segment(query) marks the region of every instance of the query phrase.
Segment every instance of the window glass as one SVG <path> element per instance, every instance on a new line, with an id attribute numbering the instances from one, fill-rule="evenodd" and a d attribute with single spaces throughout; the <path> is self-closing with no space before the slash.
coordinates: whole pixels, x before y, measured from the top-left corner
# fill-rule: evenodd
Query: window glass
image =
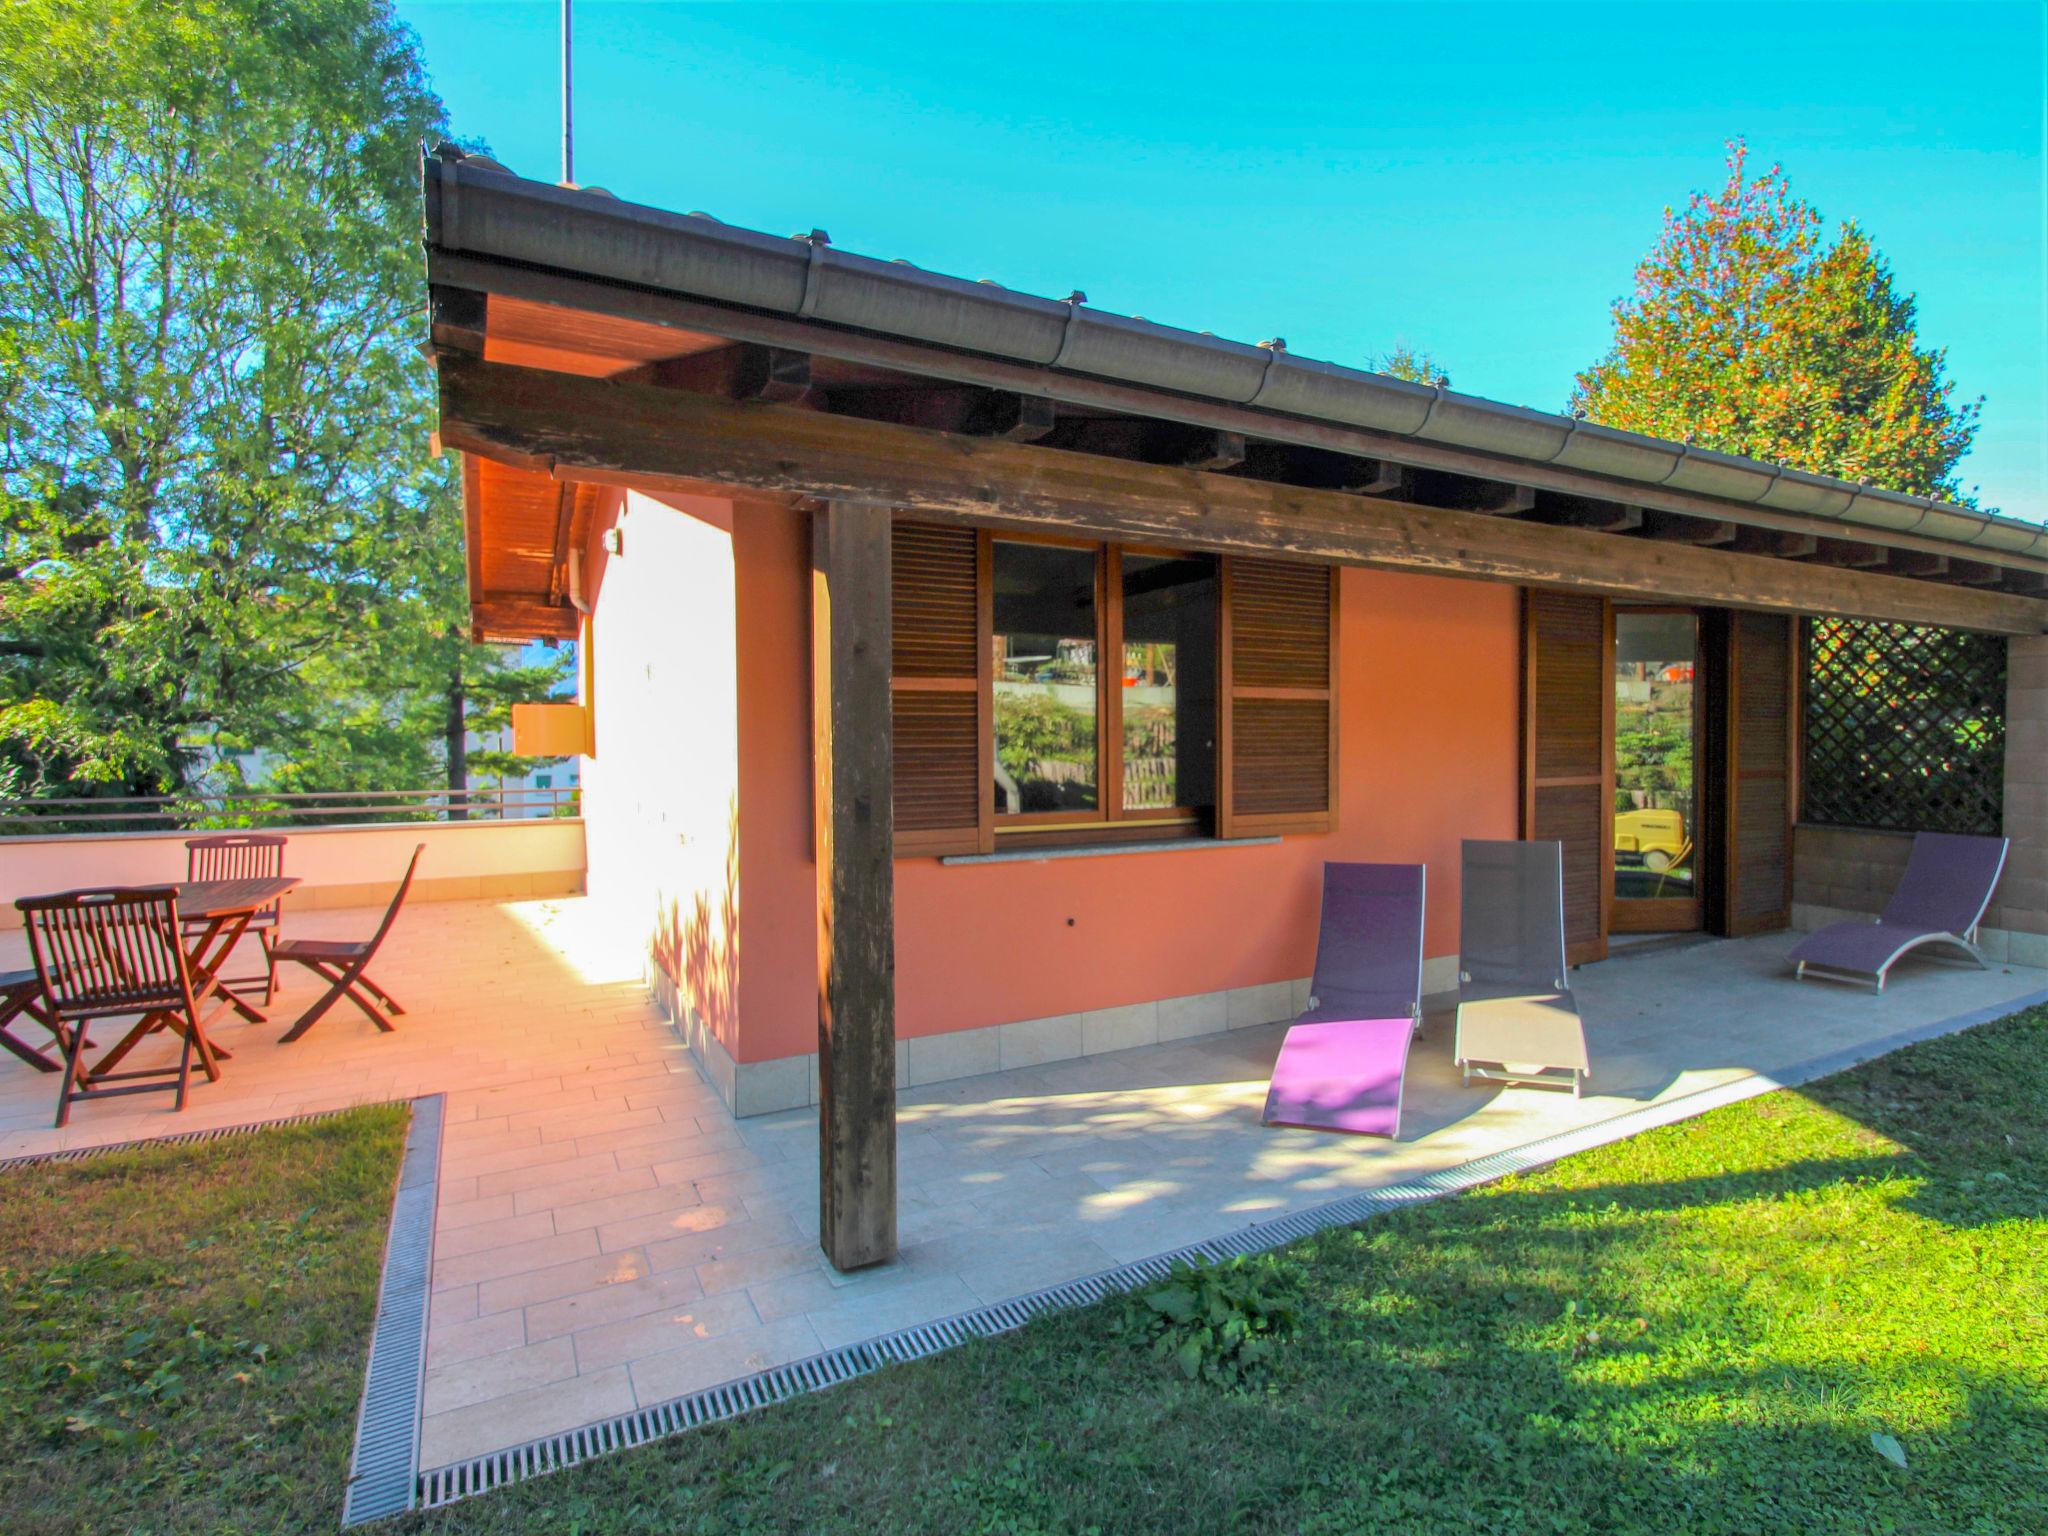
<path id="1" fill-rule="evenodd" d="M 1098 808 L 1096 552 L 1092 550 L 997 541 L 993 549 L 994 727 L 995 731 L 994 808 L 998 814 L 1042 812 L 1093 812 Z"/>
<path id="2" fill-rule="evenodd" d="M 1622 899 L 1665 899 L 1693 897 L 1695 858 L 1694 772 L 1697 729 L 1695 678 L 1698 621 L 1695 614 L 1617 611 L 1615 617 L 1615 817 L 1615 895 Z"/>
<path id="3" fill-rule="evenodd" d="M 1216 674 L 1218 581 L 1216 563 L 1212 557 L 1125 554 L 1122 559 L 1123 637 L 1122 698 L 1123 810 L 1140 811 L 1210 806 L 1215 800 Z"/>

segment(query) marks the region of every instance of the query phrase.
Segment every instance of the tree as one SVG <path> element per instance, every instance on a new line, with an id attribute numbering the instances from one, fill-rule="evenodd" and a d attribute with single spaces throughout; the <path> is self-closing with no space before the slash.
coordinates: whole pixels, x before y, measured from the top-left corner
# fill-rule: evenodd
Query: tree
<path id="1" fill-rule="evenodd" d="M 215 748 L 268 747 L 290 771 L 317 769 L 331 787 L 431 781 L 444 724 L 421 736 L 407 692 L 492 673 L 498 653 L 464 640 L 458 493 L 452 466 L 428 455 L 432 378 L 419 350 L 417 146 L 444 126 L 411 37 L 383 0 L 17 0 L 0 13 L 0 620 L 0 775 L 24 794 L 135 793 L 179 788 Z M 454 645 L 461 664 L 422 670 L 423 657 Z"/>
<path id="2" fill-rule="evenodd" d="M 1448 389 L 1451 384 L 1450 374 L 1428 353 L 1402 343 L 1377 358 L 1372 365 L 1374 371 L 1412 382 Z"/>
<path id="3" fill-rule="evenodd" d="M 1728 146 L 1726 184 L 1716 193 L 1695 193 L 1682 213 L 1667 209 L 1661 239 L 1635 270 L 1635 294 L 1614 304 L 1614 342 L 1607 356 L 1577 376 L 1571 407 L 1604 424 L 1905 492 L 1961 499 L 1955 471 L 1974 435 L 1982 401 L 1957 403 L 1944 351 L 1919 345 L 1914 298 L 1897 290 L 1890 267 L 1855 222 L 1843 223 L 1829 241 L 1815 208 L 1793 196 L 1780 166 L 1749 176 L 1747 146 L 1738 139 Z"/>

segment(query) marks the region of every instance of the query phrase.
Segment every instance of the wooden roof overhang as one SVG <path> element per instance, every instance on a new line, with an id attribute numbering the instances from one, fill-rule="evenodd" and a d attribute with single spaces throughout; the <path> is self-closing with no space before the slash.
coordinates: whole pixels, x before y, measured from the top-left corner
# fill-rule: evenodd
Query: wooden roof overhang
<path id="1" fill-rule="evenodd" d="M 429 246 L 428 263 L 444 445 L 463 451 L 472 612 L 479 637 L 564 639 L 577 631 L 576 561 L 601 487 L 624 486 L 886 504 L 932 519 L 1272 554 L 1611 594 L 2021 633 L 2048 631 L 2048 558 L 1779 510 L 1568 469 L 1026 367 Z"/>

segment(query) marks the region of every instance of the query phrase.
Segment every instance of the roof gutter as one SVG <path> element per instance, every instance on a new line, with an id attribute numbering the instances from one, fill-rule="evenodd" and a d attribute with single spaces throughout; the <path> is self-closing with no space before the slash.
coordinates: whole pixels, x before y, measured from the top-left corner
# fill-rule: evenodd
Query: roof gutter
<path id="1" fill-rule="evenodd" d="M 785 239 L 727 226 L 704 214 L 679 214 L 627 203 L 599 190 L 563 188 L 518 177 L 485 158 L 445 148 L 426 163 L 427 243 L 444 251 L 549 269 L 1151 389 L 1767 509 L 1885 533 L 1931 539 L 1981 552 L 2048 559 L 2048 529 L 2031 522 L 1667 441 L 1293 355 L 1277 344 L 1253 346 L 1088 308 L 1078 296 L 1061 302 L 835 250 L 819 233 Z"/>

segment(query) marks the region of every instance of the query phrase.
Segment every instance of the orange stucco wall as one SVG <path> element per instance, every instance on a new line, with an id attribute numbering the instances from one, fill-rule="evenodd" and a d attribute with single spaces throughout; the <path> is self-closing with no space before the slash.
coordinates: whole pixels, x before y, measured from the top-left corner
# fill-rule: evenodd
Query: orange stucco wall
<path id="1" fill-rule="evenodd" d="M 1342 574 L 1340 827 L 1332 836 L 1287 838 L 1278 845 L 946 868 L 930 858 L 896 864 L 897 1032 L 904 1038 L 1300 977 L 1312 970 L 1320 870 L 1324 859 L 1427 862 L 1431 874 L 1427 953 L 1448 955 L 1457 949 L 1457 861 L 1462 837 L 1514 837 L 1517 817 L 1518 594 L 1506 586 L 1348 569 Z M 814 873 L 809 857 L 808 526 L 798 513 L 749 506 L 736 516 L 741 930 L 739 1061 L 757 1061 L 811 1051 L 816 1047 Z"/>

